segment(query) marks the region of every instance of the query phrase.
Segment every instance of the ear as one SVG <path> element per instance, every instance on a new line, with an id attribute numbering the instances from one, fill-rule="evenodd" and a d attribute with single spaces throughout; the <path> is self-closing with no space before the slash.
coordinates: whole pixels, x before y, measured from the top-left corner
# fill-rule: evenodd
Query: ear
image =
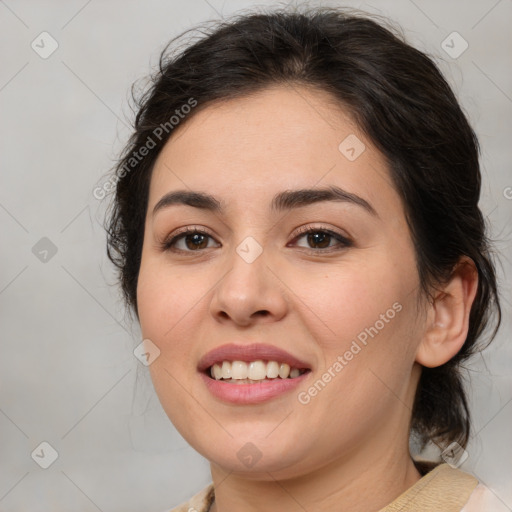
<path id="1" fill-rule="evenodd" d="M 426 367 L 437 367 L 447 362 L 457 354 L 462 347 L 466 339 L 469 326 L 469 318 L 471 307 L 477 292 L 478 284 L 478 274 L 474 261 L 467 257 L 462 257 L 456 265 L 448 282 L 438 289 L 433 301 L 429 306 L 425 333 L 416 353 L 416 362 Z"/>

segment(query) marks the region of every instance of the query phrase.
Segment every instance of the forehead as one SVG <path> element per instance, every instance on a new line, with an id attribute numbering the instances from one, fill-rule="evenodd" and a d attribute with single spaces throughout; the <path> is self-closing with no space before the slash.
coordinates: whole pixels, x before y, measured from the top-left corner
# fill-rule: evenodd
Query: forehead
<path id="1" fill-rule="evenodd" d="M 233 202 L 273 195 L 283 190 L 335 184 L 366 197 L 370 201 L 377 200 L 376 191 L 383 196 L 383 187 L 387 187 L 387 201 L 400 201 L 394 190 L 384 158 L 366 138 L 339 103 L 326 92 L 297 86 L 280 86 L 266 89 L 252 95 L 209 105 L 195 113 L 175 130 L 156 161 L 150 188 L 150 208 L 156 203 L 161 195 L 169 190 L 187 188 L 204 191 Z"/>

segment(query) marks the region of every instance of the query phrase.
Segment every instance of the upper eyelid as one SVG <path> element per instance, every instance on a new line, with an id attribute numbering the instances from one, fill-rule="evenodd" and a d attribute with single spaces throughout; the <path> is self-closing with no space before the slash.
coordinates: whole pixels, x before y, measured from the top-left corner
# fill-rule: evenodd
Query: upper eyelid
<path id="1" fill-rule="evenodd" d="M 167 236 L 165 236 L 160 244 L 164 247 L 168 246 L 170 247 L 171 243 L 176 243 L 176 241 L 183 238 L 189 234 L 199 233 L 208 236 L 213 239 L 215 239 L 215 237 L 210 231 L 205 228 L 197 226 L 188 226 L 176 232 L 172 232 Z"/>
<path id="2" fill-rule="evenodd" d="M 305 224 L 305 225 L 297 227 L 293 235 L 295 237 L 308 233 L 310 231 L 323 231 L 330 232 L 341 237 L 346 238 L 350 238 L 350 236 L 341 232 L 339 232 L 338 228 L 333 228 L 326 226 L 321 225 L 317 226 Z M 175 233 L 173 232 L 169 235 L 164 238 L 167 240 L 171 240 L 177 237 L 190 233 L 194 233 L 198 232 L 209 236 L 215 239 L 215 235 L 212 234 L 209 229 L 199 226 L 193 226 L 187 226 L 181 230 L 179 230 Z"/>
<path id="3" fill-rule="evenodd" d="M 307 233 L 311 231 L 323 231 L 328 232 L 347 239 L 352 238 L 347 234 L 343 234 L 345 233 L 340 232 L 339 228 L 333 228 L 326 226 L 313 226 L 308 224 L 298 227 L 294 236 L 296 237 Z"/>

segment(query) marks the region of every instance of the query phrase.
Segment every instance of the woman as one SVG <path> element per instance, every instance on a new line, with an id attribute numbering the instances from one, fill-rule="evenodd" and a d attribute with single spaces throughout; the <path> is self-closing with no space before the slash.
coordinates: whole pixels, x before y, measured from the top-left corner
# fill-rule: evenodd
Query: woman
<path id="1" fill-rule="evenodd" d="M 115 197 L 109 223 L 109 256 L 118 268 L 125 297 L 140 322 L 152 380 L 164 410 L 183 437 L 210 462 L 213 483 L 173 511 L 313 511 L 482 510 L 482 488 L 476 478 L 460 470 L 470 433 L 470 416 L 458 367 L 477 349 L 477 343 L 494 312 L 499 327 L 500 311 L 495 274 L 479 206 L 480 183 L 477 139 L 449 86 L 431 59 L 370 18 L 329 8 L 300 11 L 285 10 L 239 16 L 218 27 L 174 56 L 164 51 L 157 76 L 140 103 L 134 133 L 117 166 Z M 409 440 L 420 447 L 437 444 L 442 456 L 431 462 L 410 456 Z"/>

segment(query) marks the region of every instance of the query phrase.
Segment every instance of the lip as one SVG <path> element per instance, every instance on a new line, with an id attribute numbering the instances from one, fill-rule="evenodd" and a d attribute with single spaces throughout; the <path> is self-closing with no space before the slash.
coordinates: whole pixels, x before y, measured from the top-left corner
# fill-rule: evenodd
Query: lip
<path id="1" fill-rule="evenodd" d="M 259 360 L 270 360 L 289 364 L 291 368 L 306 369 L 311 370 L 311 365 L 303 361 L 282 349 L 271 345 L 254 343 L 245 345 L 235 344 L 228 344 L 222 345 L 210 351 L 201 358 L 197 367 L 200 372 L 204 372 L 215 363 L 221 363 L 225 360 L 232 361 L 242 361 L 249 362 Z"/>
<path id="2" fill-rule="evenodd" d="M 284 379 L 278 378 L 271 380 L 250 384 L 234 384 L 210 378 L 206 373 L 201 372 L 200 375 L 209 391 L 213 396 L 221 400 L 232 404 L 245 405 L 262 403 L 292 390 L 307 379 L 311 373 L 311 370 L 297 377 Z"/>
<path id="3" fill-rule="evenodd" d="M 306 379 L 311 372 L 311 365 L 286 351 L 275 346 L 264 344 L 253 343 L 244 345 L 236 344 L 227 344 L 217 347 L 206 354 L 200 359 L 197 367 L 203 381 L 211 394 L 215 397 L 223 401 L 236 404 L 255 404 L 264 402 L 294 389 Z M 258 360 L 275 361 L 288 364 L 292 368 L 309 370 L 297 377 L 284 379 L 278 378 L 250 384 L 234 384 L 220 380 L 215 380 L 209 376 L 207 369 L 216 363 L 221 363 L 225 360 L 249 362 Z"/>

